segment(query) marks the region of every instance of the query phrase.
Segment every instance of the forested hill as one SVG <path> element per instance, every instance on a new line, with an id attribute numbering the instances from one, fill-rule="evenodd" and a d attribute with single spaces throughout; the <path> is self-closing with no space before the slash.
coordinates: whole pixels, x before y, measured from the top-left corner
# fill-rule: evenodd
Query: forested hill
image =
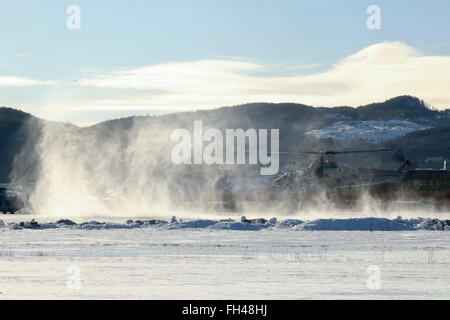
<path id="1" fill-rule="evenodd" d="M 428 106 L 418 98 L 407 96 L 400 96 L 380 103 L 375 103 L 355 108 L 346 106 L 340 106 L 331 108 L 317 107 L 291 103 L 254 103 L 202 111 L 177 113 L 154 117 L 132 117 L 107 121 L 85 128 L 76 127 L 69 124 L 58 124 L 39 119 L 27 113 L 6 107 L 0 108 L 0 182 L 6 182 L 13 166 L 15 156 L 20 152 L 30 151 L 30 157 L 25 165 L 30 167 L 30 177 L 36 169 L 32 163 L 37 162 L 35 151 L 43 125 L 70 126 L 73 130 L 81 132 L 87 137 L 91 134 L 97 137 L 116 135 L 119 142 L 125 145 L 130 137 L 129 132 L 138 126 L 173 129 L 178 128 L 192 128 L 194 120 L 202 120 L 205 127 L 226 128 L 280 128 L 280 150 L 312 150 L 345 149 L 380 146 L 401 147 L 408 158 L 418 161 L 422 161 L 429 157 L 442 157 L 450 159 L 450 110 L 438 111 Z"/>

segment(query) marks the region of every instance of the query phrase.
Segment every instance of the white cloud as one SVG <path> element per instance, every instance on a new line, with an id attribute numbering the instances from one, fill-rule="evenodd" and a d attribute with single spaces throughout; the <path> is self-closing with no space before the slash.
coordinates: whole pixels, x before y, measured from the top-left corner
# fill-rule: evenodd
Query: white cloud
<path id="1" fill-rule="evenodd" d="M 437 107 L 450 107 L 450 56 L 424 56 L 413 48 L 400 42 L 382 42 L 365 48 L 354 54 L 342 59 L 326 71 L 305 75 L 283 76 L 267 76 L 270 68 L 261 64 L 245 61 L 220 59 L 183 62 L 175 62 L 121 70 L 91 78 L 81 79 L 78 84 L 84 86 L 119 89 L 132 89 L 141 90 L 145 92 L 134 97 L 131 92 L 129 97 L 112 101 L 104 98 L 89 102 L 90 106 L 96 103 L 103 105 L 129 105 L 178 107 L 209 106 L 213 107 L 250 102 L 296 102 L 324 106 L 347 105 L 356 106 L 386 99 L 399 95 L 407 94 L 417 96 Z M 293 69 L 302 69 L 302 66 L 292 66 Z"/>
<path id="2" fill-rule="evenodd" d="M 0 87 L 19 87 L 30 86 L 45 85 L 49 85 L 54 83 L 51 81 L 44 81 L 26 78 L 17 77 L 11 76 L 0 76 Z"/>

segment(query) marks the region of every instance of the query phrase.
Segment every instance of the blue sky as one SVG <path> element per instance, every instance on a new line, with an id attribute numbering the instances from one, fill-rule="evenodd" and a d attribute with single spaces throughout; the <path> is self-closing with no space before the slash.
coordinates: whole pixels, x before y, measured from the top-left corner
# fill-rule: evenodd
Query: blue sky
<path id="1" fill-rule="evenodd" d="M 450 1 L 349 1 L 191 1 L 114 1 L 88 0 L 54 1 L 4 0 L 0 2 L 0 105 L 12 106 L 48 119 L 71 121 L 82 125 L 107 119 L 135 114 L 149 114 L 258 101 L 288 101 L 319 105 L 356 105 L 385 98 L 387 94 L 401 94 L 413 89 L 415 94 L 439 108 L 450 107 L 450 97 L 443 91 L 447 78 L 438 72 L 447 71 L 450 52 Z M 368 6 L 374 4 L 381 8 L 381 30 L 369 30 L 366 25 Z M 81 29 L 69 30 L 65 24 L 69 16 L 66 12 L 68 5 L 78 5 L 81 11 Z M 429 83 L 439 78 L 439 83 L 433 83 L 433 89 L 417 82 L 406 88 L 400 84 L 405 80 L 396 78 L 403 73 L 406 79 L 423 77 Z M 342 75 L 360 68 L 374 76 L 357 80 L 366 84 L 356 87 L 351 77 Z M 397 90 L 385 90 L 378 81 L 395 78 L 388 86 Z M 373 67 L 381 57 L 384 65 L 382 69 Z M 401 52 L 396 59 L 392 60 L 392 52 Z"/>

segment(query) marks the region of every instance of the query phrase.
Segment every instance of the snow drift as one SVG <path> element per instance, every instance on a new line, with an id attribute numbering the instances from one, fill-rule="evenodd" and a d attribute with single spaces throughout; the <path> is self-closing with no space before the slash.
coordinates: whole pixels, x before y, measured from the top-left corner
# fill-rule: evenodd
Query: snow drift
<path id="1" fill-rule="evenodd" d="M 62 219 L 55 222 L 40 223 L 34 220 L 22 222 L 15 222 L 5 223 L 0 220 L 0 228 L 19 229 L 33 229 L 40 230 L 62 228 L 81 229 L 88 230 L 111 229 L 128 229 L 151 228 L 169 230 L 193 229 L 257 231 L 268 229 L 282 229 L 296 231 L 398 231 L 405 231 L 424 230 L 441 231 L 450 230 L 450 220 L 444 220 L 428 218 L 403 219 L 399 216 L 397 219 L 375 218 L 324 219 L 306 221 L 290 219 L 284 220 L 279 222 L 274 218 L 268 221 L 264 219 L 246 220 L 237 222 L 231 219 L 221 220 L 196 220 L 184 221 L 174 218 L 170 221 L 153 219 L 151 220 L 128 220 L 124 223 L 103 222 L 93 221 L 79 223 L 66 219 Z"/>

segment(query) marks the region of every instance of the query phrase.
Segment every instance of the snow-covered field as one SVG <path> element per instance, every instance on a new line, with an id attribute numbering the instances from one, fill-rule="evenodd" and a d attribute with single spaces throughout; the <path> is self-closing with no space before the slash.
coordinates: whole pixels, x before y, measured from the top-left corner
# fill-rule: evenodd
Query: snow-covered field
<path id="1" fill-rule="evenodd" d="M 423 130 L 431 127 L 429 126 L 403 120 L 391 120 L 379 121 L 374 120 L 370 121 L 344 121 L 338 122 L 329 127 L 306 132 L 306 134 L 320 139 L 329 138 L 346 141 L 361 139 L 374 143 L 378 143 L 390 140 L 414 131 Z"/>
<path id="2" fill-rule="evenodd" d="M 144 221 L 117 221 L 110 223 L 88 223 L 72 225 L 68 222 L 31 224 L 20 224 L 12 222 L 29 221 L 28 217 L 11 216 L 5 219 L 0 231 L 0 299 L 106 299 L 360 299 L 372 298 L 419 299 L 450 299 L 450 282 L 447 277 L 450 266 L 450 232 L 424 230 L 442 224 L 432 220 L 345 219 L 339 220 L 328 219 L 311 221 L 291 220 L 264 222 L 229 222 L 206 220 L 167 223 Z"/>

